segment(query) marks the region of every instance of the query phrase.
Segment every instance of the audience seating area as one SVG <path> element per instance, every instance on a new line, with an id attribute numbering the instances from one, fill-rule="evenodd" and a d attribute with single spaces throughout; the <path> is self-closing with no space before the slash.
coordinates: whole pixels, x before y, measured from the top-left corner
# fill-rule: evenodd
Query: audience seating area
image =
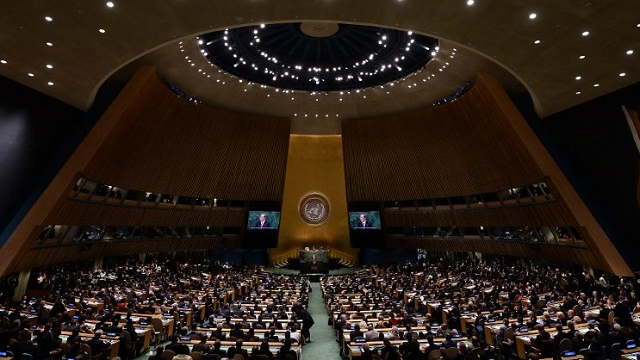
<path id="1" fill-rule="evenodd" d="M 376 359 L 486 360 L 491 359 L 616 359 L 635 360 L 639 348 L 640 303 L 637 296 L 640 285 L 638 277 L 623 279 L 581 271 L 562 269 L 525 262 L 485 261 L 477 259 L 446 260 L 440 259 L 425 259 L 422 263 L 397 266 L 372 266 L 352 274 L 325 277 L 321 284 L 330 321 L 335 328 L 341 353 L 349 358 Z"/>

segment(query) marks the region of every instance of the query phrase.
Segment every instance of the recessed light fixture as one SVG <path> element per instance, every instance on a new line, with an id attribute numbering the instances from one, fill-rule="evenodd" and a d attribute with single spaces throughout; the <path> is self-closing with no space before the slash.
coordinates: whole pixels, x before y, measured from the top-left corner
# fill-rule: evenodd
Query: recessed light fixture
<path id="1" fill-rule="evenodd" d="M 636 26 L 636 27 L 640 28 L 640 24 L 639 22 Z"/>
<path id="2" fill-rule="evenodd" d="M 36 76 L 32 73 L 31 73 L 26 74 L 30 77 L 33 77 Z"/>
<path id="3" fill-rule="evenodd" d="M 534 44 L 540 44 L 541 40 L 538 39 L 534 41 Z"/>
<path id="4" fill-rule="evenodd" d="M 578 59 L 582 60 L 586 58 L 586 56 L 584 55 L 582 55 L 578 57 L 580 58 Z"/>
<path id="5" fill-rule="evenodd" d="M 53 86 L 54 84 L 54 83 L 50 81 L 47 83 L 49 86 Z"/>
<path id="6" fill-rule="evenodd" d="M 596 87 L 599 87 L 601 85 L 597 83 L 592 86 Z"/>
<path id="7" fill-rule="evenodd" d="M 51 69 L 53 68 L 53 65 L 49 64 L 48 65 L 47 63 L 46 68 Z"/>
<path id="8" fill-rule="evenodd" d="M 474 5 L 475 1 L 473 0 L 468 0 L 467 3 L 468 6 L 470 6 Z"/>
<path id="9" fill-rule="evenodd" d="M 635 52 L 632 50 L 627 50 L 626 53 L 627 55 L 631 55 Z"/>
<path id="10" fill-rule="evenodd" d="M 46 45 L 50 47 L 54 46 L 52 45 L 54 44 L 50 42 L 46 42 Z"/>
<path id="11" fill-rule="evenodd" d="M 575 80 L 581 80 L 581 76 L 577 76 L 576 75 Z"/>
<path id="12" fill-rule="evenodd" d="M 4 59 L 0 59 L 0 63 L 5 64 L 9 63 Z"/>
<path id="13" fill-rule="evenodd" d="M 582 34 L 582 36 L 588 36 L 590 34 L 589 31 L 583 31 Z"/>
<path id="14" fill-rule="evenodd" d="M 627 76 L 626 75 L 626 73 L 623 72 L 618 75 L 621 77 Z"/>
<path id="15" fill-rule="evenodd" d="M 107 7 L 112 8 L 115 6 L 113 2 L 112 1 L 108 1 L 106 4 Z"/>
<path id="16" fill-rule="evenodd" d="M 98 30 L 99 32 L 104 34 L 106 31 L 105 29 L 101 28 Z"/>
<path id="17" fill-rule="evenodd" d="M 47 16 L 46 15 L 45 20 L 50 22 L 54 20 L 53 19 L 51 16 Z"/>
<path id="18" fill-rule="evenodd" d="M 574 94 L 579 95 L 581 94 L 581 91 L 575 91 L 577 92 Z"/>
<path id="19" fill-rule="evenodd" d="M 529 15 L 529 19 L 533 19 L 532 20 L 536 18 L 537 18 L 537 14 L 536 13 L 532 13 Z"/>

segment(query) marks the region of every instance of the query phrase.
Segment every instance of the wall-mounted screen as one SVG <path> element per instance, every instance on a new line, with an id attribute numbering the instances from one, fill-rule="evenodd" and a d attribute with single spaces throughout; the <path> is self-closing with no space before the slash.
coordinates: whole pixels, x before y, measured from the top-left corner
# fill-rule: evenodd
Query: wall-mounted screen
<path id="1" fill-rule="evenodd" d="M 351 230 L 380 230 L 382 226 L 381 224 L 380 211 L 352 211 L 348 213 L 349 217 L 349 222 Z"/>
<path id="2" fill-rule="evenodd" d="M 275 230 L 279 229 L 280 219 L 280 211 L 249 211 L 247 221 L 247 230 Z"/>

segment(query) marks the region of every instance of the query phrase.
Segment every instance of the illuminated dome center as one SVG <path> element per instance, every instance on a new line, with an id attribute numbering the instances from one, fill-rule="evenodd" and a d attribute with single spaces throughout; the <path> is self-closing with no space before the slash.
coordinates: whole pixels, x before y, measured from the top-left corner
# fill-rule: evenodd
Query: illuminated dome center
<path id="1" fill-rule="evenodd" d="M 421 70 L 438 52 L 438 41 L 433 38 L 399 30 L 346 24 L 309 22 L 277 24 L 244 27 L 209 33 L 198 37 L 199 46 L 204 56 L 212 63 L 224 71 L 250 82 L 286 89 L 323 92 L 360 89 L 385 84 Z"/>

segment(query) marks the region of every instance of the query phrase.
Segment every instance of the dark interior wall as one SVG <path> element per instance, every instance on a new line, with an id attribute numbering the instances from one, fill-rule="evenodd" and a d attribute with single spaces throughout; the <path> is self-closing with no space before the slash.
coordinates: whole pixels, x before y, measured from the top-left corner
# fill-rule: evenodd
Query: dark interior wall
<path id="1" fill-rule="evenodd" d="M 522 112 L 572 184 L 585 202 L 631 268 L 635 271 L 640 270 L 640 257 L 636 256 L 640 239 L 640 208 L 636 200 L 639 172 L 640 155 L 633 142 L 631 132 L 621 108 L 624 105 L 636 111 L 640 110 L 640 83 L 639 83 L 540 120 L 533 115 L 531 106 L 521 99 L 515 101 Z"/>
<path id="2" fill-rule="evenodd" d="M 0 76 L 0 246 L 2 246 L 17 224 L 60 169 L 72 152 L 78 145 L 106 107 L 98 105 L 86 113 L 43 94 Z M 105 93 L 115 92 L 102 90 L 99 98 L 108 103 L 114 95 L 105 96 Z"/>

